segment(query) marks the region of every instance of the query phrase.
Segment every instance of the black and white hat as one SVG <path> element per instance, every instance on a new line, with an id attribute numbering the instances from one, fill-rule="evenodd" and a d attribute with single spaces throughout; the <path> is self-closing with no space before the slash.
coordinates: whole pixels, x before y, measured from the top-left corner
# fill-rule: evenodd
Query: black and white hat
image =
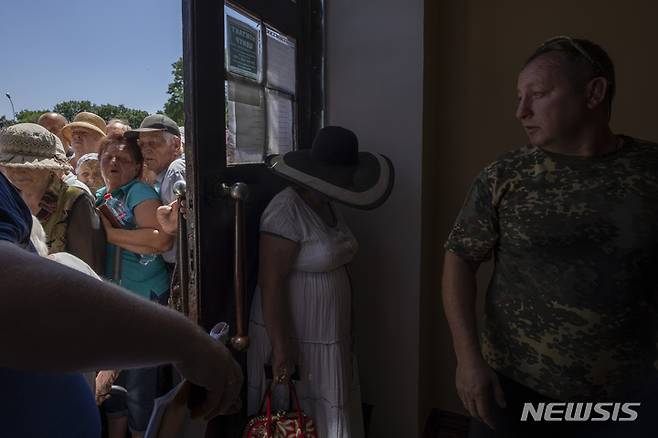
<path id="1" fill-rule="evenodd" d="M 390 194 L 394 184 L 394 169 L 390 160 L 382 154 L 358 151 L 358 138 L 352 131 L 338 126 L 328 126 L 321 129 L 316 136 L 310 149 L 289 152 L 283 155 L 268 156 L 268 165 L 271 171 L 302 186 L 319 192 L 337 201 L 352 207 L 363 209 L 373 209 L 384 203 Z"/>

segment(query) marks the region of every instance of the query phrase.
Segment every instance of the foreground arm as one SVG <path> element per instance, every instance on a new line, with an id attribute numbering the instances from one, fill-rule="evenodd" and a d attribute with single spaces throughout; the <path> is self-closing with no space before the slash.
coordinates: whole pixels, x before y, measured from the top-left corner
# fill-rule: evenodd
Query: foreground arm
<path id="1" fill-rule="evenodd" d="M 185 378 L 208 389 L 208 397 L 198 412 L 205 414 L 217 413 L 217 409 L 228 409 L 238 395 L 242 378 L 240 370 L 225 347 L 213 339 L 185 317 L 167 308 L 137 297 L 115 286 L 97 280 L 49 260 L 29 253 L 7 242 L 0 241 L 0 259 L 3 265 L 3 284 L 0 290 L 0 343 L 3 347 L 3 353 L 0 357 L 0 366 L 19 369 L 61 372 L 142 366 L 164 363 L 174 363 Z"/>
<path id="2" fill-rule="evenodd" d="M 477 331 L 475 303 L 477 294 L 476 275 L 479 264 L 474 262 L 469 262 L 447 250 L 445 254 L 442 285 L 444 310 L 452 333 L 453 343 L 457 359 L 456 382 L 457 390 L 462 403 L 472 416 L 480 418 L 494 429 L 490 411 L 490 402 L 492 395 L 502 408 L 505 404 L 504 396 L 496 375 L 482 357 Z"/>

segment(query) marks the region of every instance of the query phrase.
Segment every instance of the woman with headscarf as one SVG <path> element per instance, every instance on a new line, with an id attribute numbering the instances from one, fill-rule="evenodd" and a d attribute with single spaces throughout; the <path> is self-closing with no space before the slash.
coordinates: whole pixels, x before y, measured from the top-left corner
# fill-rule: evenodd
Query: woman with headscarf
<path id="1" fill-rule="evenodd" d="M 0 170 L 19 190 L 23 199 L 45 230 L 49 253 L 67 252 L 77 256 L 89 265 L 99 274 L 104 270 L 105 238 L 103 229 L 91 198 L 85 191 L 78 187 L 71 186 L 62 181 L 59 175 L 71 169 L 64 155 L 60 152 L 63 148 L 60 139 L 39 125 L 31 123 L 22 123 L 0 130 Z"/>
<path id="2" fill-rule="evenodd" d="M 281 156 L 270 157 L 268 165 L 273 172 L 293 182 L 292 186 L 283 190 L 272 199 L 261 218 L 258 287 L 253 300 L 249 330 L 251 345 L 248 351 L 249 413 L 256 414 L 268 385 L 264 365 L 271 363 L 274 382 L 280 384 L 274 397 L 279 409 L 288 407 L 279 395 L 287 393 L 286 386 L 295 373 L 299 379 L 295 385 L 303 411 L 313 419 L 320 437 L 343 438 L 364 436 L 359 382 L 352 342 L 352 290 L 347 267 L 357 252 L 358 244 L 333 201 L 364 209 L 374 208 L 384 202 L 392 190 L 393 170 L 390 160 L 379 154 L 359 152 L 357 139 L 354 133 L 344 128 L 332 126 L 321 129 L 309 150 L 294 151 Z"/>

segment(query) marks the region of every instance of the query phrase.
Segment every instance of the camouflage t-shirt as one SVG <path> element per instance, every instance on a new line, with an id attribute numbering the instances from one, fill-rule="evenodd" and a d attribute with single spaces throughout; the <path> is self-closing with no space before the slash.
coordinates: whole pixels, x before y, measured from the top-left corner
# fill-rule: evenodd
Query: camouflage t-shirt
<path id="1" fill-rule="evenodd" d="M 444 247 L 467 261 L 484 261 L 494 255 L 495 269 L 487 291 L 481 343 L 484 358 L 494 369 L 543 395 L 563 400 L 604 398 L 636 393 L 658 381 L 656 316 L 658 256 L 658 145 L 622 136 L 623 144 L 616 152 L 596 157 L 566 156 L 529 146 L 507 153 L 484 169 L 475 180 Z"/>

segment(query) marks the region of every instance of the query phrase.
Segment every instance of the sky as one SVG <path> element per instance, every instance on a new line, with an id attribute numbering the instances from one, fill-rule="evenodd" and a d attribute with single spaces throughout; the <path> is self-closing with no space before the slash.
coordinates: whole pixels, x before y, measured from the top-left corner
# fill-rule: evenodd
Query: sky
<path id="1" fill-rule="evenodd" d="M 147 111 L 151 113 L 161 109 L 168 98 L 167 87 L 172 78 L 171 66 L 182 54 L 182 35 L 181 0 L 66 0 L 62 1 L 42 0 L 2 0 L 0 11 L 0 42 L 3 56 L 0 65 L 0 114 L 13 119 L 11 105 L 4 93 L 10 93 L 17 112 L 24 109 L 50 109 L 59 102 L 70 100 L 88 100 L 97 104 L 109 103 Z"/>

